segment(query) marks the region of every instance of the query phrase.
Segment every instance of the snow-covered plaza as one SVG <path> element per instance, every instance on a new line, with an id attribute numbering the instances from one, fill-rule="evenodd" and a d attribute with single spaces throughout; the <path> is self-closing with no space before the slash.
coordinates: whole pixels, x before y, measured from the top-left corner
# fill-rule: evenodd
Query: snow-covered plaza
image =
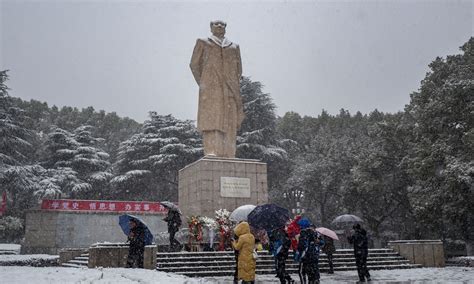
<path id="1" fill-rule="evenodd" d="M 232 277 L 214 278 L 189 278 L 179 275 L 150 270 L 138 269 L 111 268 L 97 269 L 82 269 L 55 267 L 35 267 L 1 266 L 0 271 L 1 278 L 3 283 L 33 283 L 37 284 L 56 283 L 164 283 L 168 284 L 191 283 L 232 283 Z M 395 283 L 399 284 L 412 283 L 474 283 L 474 268 L 470 267 L 448 267 L 446 268 L 429 268 L 398 270 L 387 270 L 371 271 L 373 281 L 370 283 Z M 356 283 L 357 277 L 357 271 L 348 271 L 346 272 L 337 272 L 333 275 L 321 274 L 321 283 Z M 277 278 L 272 275 L 257 275 L 256 283 L 279 283 Z M 293 275 L 293 279 L 297 279 L 297 275 Z"/>

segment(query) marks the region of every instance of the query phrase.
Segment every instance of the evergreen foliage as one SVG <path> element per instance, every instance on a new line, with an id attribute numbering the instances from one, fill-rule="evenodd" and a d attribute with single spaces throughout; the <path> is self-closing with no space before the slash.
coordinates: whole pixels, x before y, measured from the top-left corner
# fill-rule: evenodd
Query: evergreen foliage
<path id="1" fill-rule="evenodd" d="M 178 171 L 188 164 L 198 159 L 203 153 L 201 139 L 193 122 L 188 120 L 182 121 L 170 115 L 159 115 L 154 112 L 150 112 L 150 119 L 145 122 L 141 132 L 121 143 L 118 154 L 118 160 L 114 166 L 117 175 L 110 181 L 116 192 L 121 198 L 149 200 L 168 200 L 177 201 L 178 177 Z"/>

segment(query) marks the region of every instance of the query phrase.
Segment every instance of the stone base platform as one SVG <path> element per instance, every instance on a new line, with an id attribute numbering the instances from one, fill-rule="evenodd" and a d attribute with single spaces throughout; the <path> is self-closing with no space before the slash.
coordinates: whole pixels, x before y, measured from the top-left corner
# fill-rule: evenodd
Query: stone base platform
<path id="1" fill-rule="evenodd" d="M 194 215 L 213 217 L 215 216 L 215 210 L 224 209 L 231 211 L 242 205 L 249 204 L 257 205 L 267 203 L 268 199 L 267 172 L 267 165 L 259 160 L 220 158 L 221 157 L 206 156 L 187 166 L 179 171 L 179 206 L 185 218 Z"/>

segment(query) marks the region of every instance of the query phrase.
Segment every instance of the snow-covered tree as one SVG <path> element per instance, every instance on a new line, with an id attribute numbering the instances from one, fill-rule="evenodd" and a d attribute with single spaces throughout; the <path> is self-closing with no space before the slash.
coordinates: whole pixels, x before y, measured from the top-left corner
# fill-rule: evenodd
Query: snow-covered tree
<path id="1" fill-rule="evenodd" d="M 4 82 L 8 79 L 7 71 L 0 71 L 0 182 L 1 186 L 0 191 L 7 191 L 7 214 L 12 215 L 21 216 L 24 210 L 34 205 L 36 201 L 32 193 L 38 188 L 36 170 L 37 166 L 26 166 L 34 151 L 31 143 L 35 138 L 35 133 L 29 129 L 25 127 L 25 123 L 28 119 L 20 108 L 13 105 L 11 97 L 8 94 L 8 89 Z"/>
<path id="2" fill-rule="evenodd" d="M 242 95 L 245 117 L 237 137 L 237 156 L 241 158 L 260 159 L 266 162 L 277 161 L 286 159 L 286 151 L 278 145 L 279 141 L 277 140 L 275 106 L 269 94 L 263 93 L 261 83 L 252 81 L 247 77 L 243 77 L 241 84 L 241 95 Z"/>
<path id="3" fill-rule="evenodd" d="M 354 205 L 349 207 L 362 213 L 368 227 L 372 232 L 375 240 L 380 240 L 384 231 L 398 234 L 402 238 L 407 237 L 414 232 L 413 223 L 413 217 L 410 213 L 412 208 L 408 196 L 410 180 L 402 162 L 407 153 L 409 144 L 409 129 L 404 127 L 403 114 L 399 113 L 394 115 L 386 114 L 380 116 L 381 122 L 369 123 L 367 136 L 363 138 L 363 143 L 356 153 L 355 163 L 350 171 L 350 185 L 345 195 L 346 203 Z"/>
<path id="4" fill-rule="evenodd" d="M 0 184 L 2 184 L 2 189 L 7 191 L 7 215 L 10 215 L 19 217 L 23 217 L 24 211 L 33 207 L 37 204 L 38 200 L 34 195 L 34 191 L 40 190 L 41 173 L 45 170 L 41 166 L 35 165 L 22 165 L 18 166 L 9 166 L 3 169 L 2 173 L 0 175 Z"/>
<path id="5" fill-rule="evenodd" d="M 159 115 L 154 112 L 150 112 L 150 119 L 145 122 L 141 133 L 135 134 L 129 139 L 121 143 L 118 154 L 118 160 L 114 166 L 117 175 L 110 182 L 120 196 L 128 198 L 150 200 L 177 200 L 177 193 L 178 171 L 185 166 L 202 156 L 202 142 L 198 132 L 192 121 L 187 120 L 183 121 L 175 118 L 170 115 Z"/>
<path id="6" fill-rule="evenodd" d="M 99 198 L 107 195 L 108 182 L 112 176 L 110 170 L 109 155 L 95 145 L 103 140 L 92 136 L 92 126 L 80 126 L 72 133 L 60 128 L 54 127 L 48 135 L 45 144 L 45 157 L 43 165 L 49 169 L 48 178 L 43 184 L 51 186 L 46 189 L 40 191 L 42 196 L 46 192 L 55 192 L 55 186 L 62 185 L 58 192 L 64 197 Z"/>
<path id="7" fill-rule="evenodd" d="M 27 161 L 33 152 L 31 141 L 34 139 L 34 134 L 30 129 L 25 128 L 24 124 L 27 119 L 22 110 L 14 106 L 11 98 L 8 94 L 8 87 L 4 84 L 8 78 L 7 71 L 0 71 L 0 167 L 8 165 L 18 165 Z"/>
<path id="8" fill-rule="evenodd" d="M 414 182 L 411 192 L 418 221 L 423 230 L 424 234 L 443 238 L 452 237 L 460 237 L 466 241 L 468 249 L 472 255 L 474 248 L 474 241 L 472 237 L 474 223 L 472 207 L 474 208 L 474 78 L 474 37 L 461 47 L 462 54 L 449 56 L 445 59 L 437 58 L 429 65 L 431 69 L 422 82 L 420 90 L 411 95 L 411 102 L 406 108 L 406 113 L 413 121 L 414 140 L 411 149 L 411 153 L 407 158 L 408 167 Z"/>
<path id="9" fill-rule="evenodd" d="M 258 159 L 267 163 L 269 194 L 279 196 L 282 185 L 286 179 L 289 171 L 290 164 L 288 158 L 287 152 L 284 148 L 288 143 L 288 139 L 278 139 L 276 128 L 277 119 L 275 113 L 275 106 L 269 94 L 263 93 L 261 82 L 252 81 L 247 77 L 243 77 L 241 82 L 240 89 L 243 101 L 243 105 L 245 117 L 238 134 L 237 141 L 237 149 L 236 156 L 239 158 L 254 159 Z"/>

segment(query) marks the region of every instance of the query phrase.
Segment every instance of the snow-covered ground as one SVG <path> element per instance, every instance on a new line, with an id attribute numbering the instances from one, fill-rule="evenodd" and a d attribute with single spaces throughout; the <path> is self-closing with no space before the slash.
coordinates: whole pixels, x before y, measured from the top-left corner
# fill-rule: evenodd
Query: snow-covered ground
<path id="1" fill-rule="evenodd" d="M 18 254 L 20 251 L 21 247 L 22 246 L 18 244 L 14 244 L 0 243 L 0 254 L 5 253 L 9 253 Z"/>
<path id="2" fill-rule="evenodd" d="M 152 270 L 116 268 L 92 269 L 84 269 L 53 267 L 21 267 L 14 266 L 10 267 L 0 267 L 1 280 L 6 279 L 8 283 L 33 283 L 38 284 L 57 283 L 133 283 L 196 284 L 223 284 L 232 283 L 232 277 L 196 279 Z M 372 283 L 408 284 L 435 283 L 461 284 L 474 283 L 474 268 L 450 267 L 445 268 L 432 268 L 397 270 L 391 270 L 371 271 L 373 280 Z M 334 275 L 322 274 L 321 283 L 355 283 L 357 279 L 357 274 L 354 270 L 347 272 L 336 272 Z M 256 283 L 278 283 L 277 279 L 272 275 L 257 275 Z M 297 279 L 296 274 L 292 278 Z"/>
<path id="3" fill-rule="evenodd" d="M 450 258 L 448 261 L 457 265 L 463 266 L 467 266 L 474 267 L 474 256 L 461 256 L 463 257 L 458 257 Z"/>
<path id="4" fill-rule="evenodd" d="M 411 269 L 389 270 L 382 270 L 370 271 L 373 280 L 369 283 L 386 284 L 419 284 L 438 283 L 461 284 L 474 283 L 474 268 L 452 267 L 445 268 L 429 268 Z M 321 273 L 321 283 L 335 284 L 336 283 L 356 283 L 358 279 L 357 272 L 355 271 L 346 271 L 342 272 L 336 272 L 332 275 Z M 273 275 L 261 275 L 256 278 L 258 283 L 279 283 L 278 279 Z M 228 284 L 232 283 L 231 278 L 213 278 L 220 284 Z M 299 280 L 297 275 L 292 275 L 293 280 Z"/>
<path id="5" fill-rule="evenodd" d="M 57 259 L 60 257 L 57 255 L 37 254 L 31 254 L 27 255 L 0 255 L 0 265 L 2 262 L 17 261 L 22 261 L 41 260 L 50 260 Z"/>

